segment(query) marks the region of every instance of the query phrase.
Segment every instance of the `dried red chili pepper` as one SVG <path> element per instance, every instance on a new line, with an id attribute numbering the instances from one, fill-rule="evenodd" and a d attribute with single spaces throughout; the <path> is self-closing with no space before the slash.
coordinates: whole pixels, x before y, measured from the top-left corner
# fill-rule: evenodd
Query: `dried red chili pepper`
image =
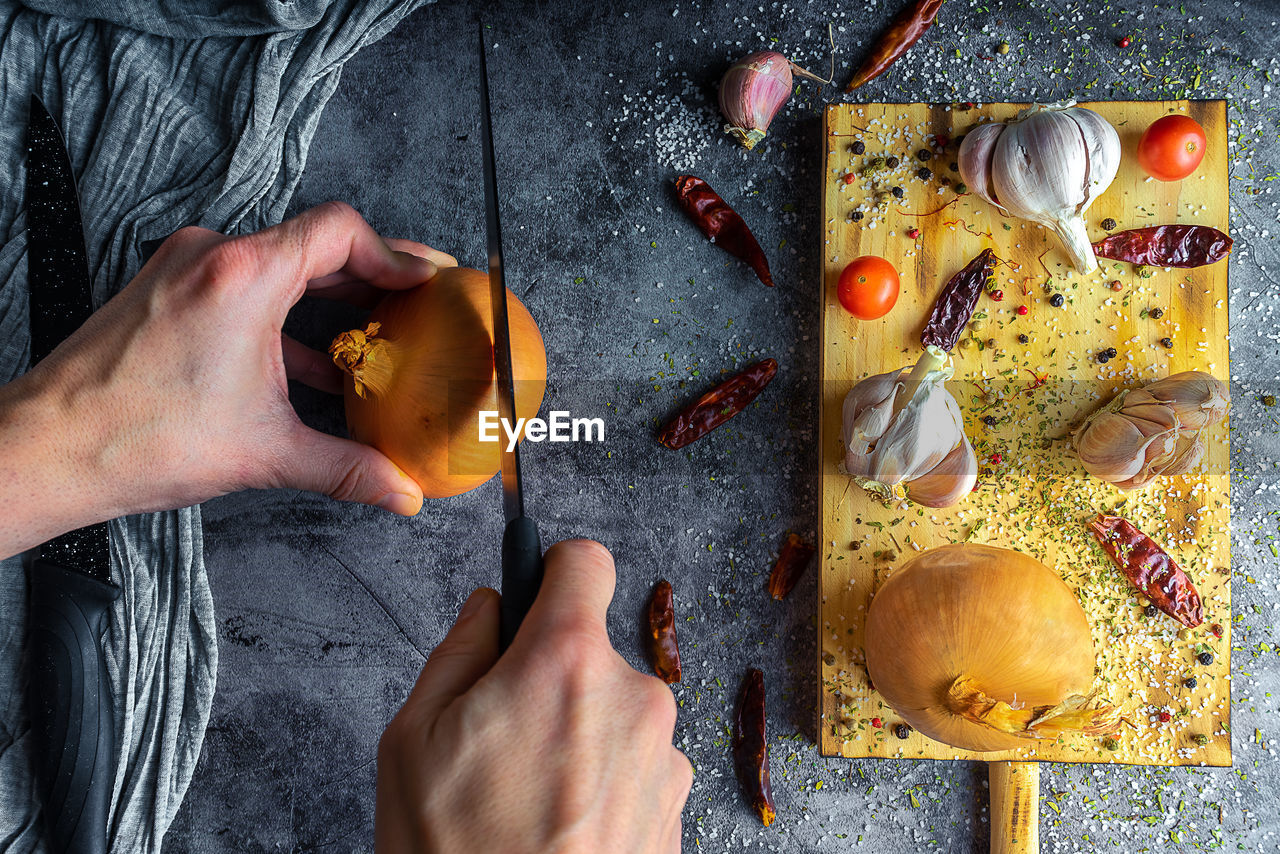
<path id="1" fill-rule="evenodd" d="M 869 55 L 845 88 L 846 93 L 851 92 L 883 73 L 905 53 L 911 46 L 929 30 L 942 4 L 942 0 L 914 0 L 904 8 L 880 37 Z"/>
<path id="2" fill-rule="evenodd" d="M 765 697 L 762 671 L 752 668 L 747 671 L 740 690 L 735 714 L 732 750 L 735 768 L 744 793 L 766 827 L 770 825 L 776 814 L 770 780 L 765 720 Z"/>
<path id="3" fill-rule="evenodd" d="M 740 412 L 767 386 L 777 372 L 777 362 L 771 358 L 754 364 L 730 379 L 716 386 L 682 411 L 665 426 L 659 437 L 659 442 L 672 449 L 677 450 L 700 438 Z"/>
<path id="4" fill-rule="evenodd" d="M 1221 260 L 1229 254 L 1233 241 L 1229 236 L 1214 228 L 1197 225 L 1175 224 L 1132 229 L 1112 234 L 1092 244 L 1095 254 L 1100 257 L 1147 266 L 1189 268 L 1207 265 Z"/>
<path id="5" fill-rule="evenodd" d="M 1158 544 L 1128 521 L 1120 517 L 1099 514 L 1096 520 L 1089 522 L 1088 526 L 1116 565 L 1126 576 L 1137 590 L 1147 597 L 1155 606 L 1187 627 L 1196 627 L 1204 622 L 1201 600 L 1192 580 Z"/>
<path id="6" fill-rule="evenodd" d="M 671 584 L 665 579 L 659 581 L 655 587 L 649 602 L 647 612 L 647 626 L 649 641 L 649 649 L 655 674 L 665 682 L 669 684 L 681 682 L 682 673 L 674 617 L 673 593 Z"/>
<path id="7" fill-rule="evenodd" d="M 774 286 L 767 260 L 756 239 L 739 214 L 735 211 L 702 179 L 689 175 L 676 177 L 675 185 L 678 199 L 685 212 L 698 226 L 709 240 L 749 264 L 763 283 L 770 287 Z"/>
<path id="8" fill-rule="evenodd" d="M 978 300 L 993 272 L 996 258 L 992 249 L 984 249 L 967 265 L 950 279 L 939 294 L 921 336 L 922 346 L 935 345 L 948 352 L 954 348 L 965 326 L 971 318 Z"/>
<path id="9" fill-rule="evenodd" d="M 795 532 L 789 532 L 768 580 L 768 591 L 775 600 L 782 600 L 791 592 L 814 554 L 814 548 L 805 542 Z"/>

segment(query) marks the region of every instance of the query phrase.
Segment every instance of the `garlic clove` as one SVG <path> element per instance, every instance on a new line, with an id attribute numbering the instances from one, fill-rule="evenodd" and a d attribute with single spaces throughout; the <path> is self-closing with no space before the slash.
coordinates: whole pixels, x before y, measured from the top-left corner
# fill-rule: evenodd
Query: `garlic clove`
<path id="1" fill-rule="evenodd" d="M 1225 383 L 1206 373 L 1195 371 L 1186 371 L 1161 379 L 1146 386 L 1143 391 L 1153 398 L 1161 401 L 1175 412 L 1182 427 L 1191 430 L 1200 430 L 1209 425 L 1219 421 L 1225 416 L 1229 406 L 1229 390 Z"/>
<path id="2" fill-rule="evenodd" d="M 1126 406 L 1122 408 L 1115 414 L 1128 419 L 1145 437 L 1150 437 L 1162 432 L 1178 429 L 1181 425 L 1174 409 L 1163 404 L 1148 404 L 1139 406 Z"/>
<path id="3" fill-rule="evenodd" d="M 1188 433 L 1182 432 L 1177 438 L 1170 460 L 1163 465 L 1158 473 L 1161 476 L 1174 476 L 1183 474 L 1195 468 L 1202 461 L 1206 450 L 1199 433 Z"/>
<path id="4" fill-rule="evenodd" d="M 791 62 L 779 52 L 764 51 L 747 56 L 729 68 L 721 79 L 719 97 L 720 110 L 728 121 L 724 130 L 731 134 L 749 151 L 765 136 L 768 126 L 790 96 L 792 89 Z"/>
<path id="5" fill-rule="evenodd" d="M 842 436 L 846 451 L 845 467 L 848 473 L 857 476 L 870 476 L 873 466 L 871 460 L 873 444 L 883 435 L 890 422 L 895 391 L 908 370 L 904 368 L 867 378 L 858 383 L 846 396 L 842 410 Z"/>
<path id="6" fill-rule="evenodd" d="M 1121 148 L 1118 134 L 1110 124 L 1096 112 L 1081 106 L 1062 111 L 1079 126 L 1088 154 L 1085 187 L 1085 199 L 1078 212 L 1082 214 L 1101 193 L 1105 191 L 1116 177 L 1121 159 Z"/>
<path id="7" fill-rule="evenodd" d="M 1074 437 L 1075 448 L 1086 470 L 1091 474 L 1109 482 L 1120 483 L 1134 478 L 1147 476 L 1153 459 L 1162 461 L 1172 452 L 1177 432 L 1176 425 L 1147 435 L 1132 419 L 1113 412 L 1104 411 L 1091 421 L 1086 429 Z"/>
<path id="8" fill-rule="evenodd" d="M 963 421 L 957 404 L 943 384 L 950 371 L 934 371 L 927 376 L 900 414 L 891 423 L 877 444 L 873 477 L 878 481 L 893 486 L 926 474 L 950 454 L 963 435 Z"/>
<path id="9" fill-rule="evenodd" d="M 1006 126 L 997 122 L 978 126 L 964 135 L 957 158 L 959 169 L 962 179 L 968 188 L 993 205 L 1003 210 L 991 181 L 991 162 L 997 140 Z"/>
<path id="10" fill-rule="evenodd" d="M 973 448 L 965 435 L 962 442 L 936 466 L 926 474 L 907 482 L 907 495 L 913 502 L 930 507 L 939 508 L 953 505 L 970 493 L 976 484 L 978 465 Z"/>

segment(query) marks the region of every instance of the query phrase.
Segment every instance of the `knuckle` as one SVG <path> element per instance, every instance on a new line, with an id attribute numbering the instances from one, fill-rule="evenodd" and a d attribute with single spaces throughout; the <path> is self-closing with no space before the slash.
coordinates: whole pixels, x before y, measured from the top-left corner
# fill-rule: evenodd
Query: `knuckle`
<path id="1" fill-rule="evenodd" d="M 641 706 L 647 720 L 656 725 L 669 734 L 674 728 L 677 717 L 677 706 L 673 693 L 667 685 L 656 677 L 644 676 L 641 691 Z"/>
<path id="2" fill-rule="evenodd" d="M 226 289 L 237 288 L 253 278 L 257 267 L 255 251 L 249 242 L 240 238 L 230 238 L 206 249 L 200 261 L 201 283 L 206 288 Z"/>
<path id="3" fill-rule="evenodd" d="M 357 223 L 363 224 L 364 220 L 360 213 L 348 203 L 341 201 L 331 200 L 322 203 L 311 209 L 310 213 L 317 222 L 334 222 L 344 226 Z"/>

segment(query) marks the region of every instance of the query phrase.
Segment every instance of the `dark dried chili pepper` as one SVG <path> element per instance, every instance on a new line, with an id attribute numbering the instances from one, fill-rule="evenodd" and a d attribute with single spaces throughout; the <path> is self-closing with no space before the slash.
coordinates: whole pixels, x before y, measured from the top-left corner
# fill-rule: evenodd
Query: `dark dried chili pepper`
<path id="1" fill-rule="evenodd" d="M 759 669 L 751 668 L 746 673 L 739 694 L 735 713 L 732 751 L 736 771 L 744 793 L 766 827 L 770 825 L 776 814 L 771 788 L 766 734 L 765 701 L 763 674 Z"/>
<path id="2" fill-rule="evenodd" d="M 814 548 L 805 542 L 795 532 L 789 532 L 768 580 L 768 591 L 775 600 L 782 600 L 792 591 L 814 554 Z"/>
<path id="3" fill-rule="evenodd" d="M 1195 628 L 1204 622 L 1201 599 L 1191 579 L 1158 544 L 1128 521 L 1120 517 L 1099 514 L 1096 520 L 1089 522 L 1088 526 L 1116 565 L 1126 576 L 1137 590 L 1149 599 L 1155 606 L 1187 627 Z"/>
<path id="4" fill-rule="evenodd" d="M 676 177 L 675 185 L 678 199 L 685 212 L 698 226 L 709 240 L 750 265 L 762 282 L 770 287 L 774 285 L 766 258 L 758 243 L 740 215 L 735 211 L 702 179 L 689 175 Z"/>
<path id="5" fill-rule="evenodd" d="M 972 315 L 978 300 L 993 272 L 996 257 L 992 249 L 984 249 L 966 266 L 952 277 L 940 292 L 921 336 L 922 346 L 935 345 L 946 352 L 953 349 Z"/>
<path id="6" fill-rule="evenodd" d="M 649 640 L 649 649 L 655 674 L 665 682 L 669 684 L 681 682 L 682 673 L 678 645 L 675 627 L 673 593 L 671 584 L 665 579 L 659 581 L 655 587 L 647 607 L 647 632 Z"/>
<path id="7" fill-rule="evenodd" d="M 899 14 L 880 37 L 869 55 L 845 88 L 846 93 L 851 92 L 874 79 L 885 71 L 903 55 L 911 46 L 929 30 L 942 4 L 942 0 L 912 0 Z"/>
<path id="8" fill-rule="evenodd" d="M 677 450 L 700 438 L 740 412 L 765 388 L 776 374 L 778 366 L 776 360 L 770 358 L 752 365 L 730 379 L 716 386 L 683 410 L 665 426 L 659 437 L 659 442 L 673 450 Z"/>
<path id="9" fill-rule="evenodd" d="M 1218 230 L 1207 226 L 1180 224 L 1174 224 L 1127 230 L 1113 234 L 1094 243 L 1093 248 L 1096 256 L 1145 266 L 1191 268 L 1212 264 L 1223 259 L 1229 254 L 1233 241 L 1229 236 Z"/>

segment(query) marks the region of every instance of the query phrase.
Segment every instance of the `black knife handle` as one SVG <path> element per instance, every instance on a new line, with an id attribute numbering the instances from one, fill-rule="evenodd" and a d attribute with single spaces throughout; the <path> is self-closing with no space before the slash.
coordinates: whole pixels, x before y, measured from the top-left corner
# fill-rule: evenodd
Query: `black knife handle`
<path id="1" fill-rule="evenodd" d="M 511 520 L 504 531 L 502 546 L 502 580 L 500 626 L 500 651 L 505 652 L 511 644 L 523 620 L 537 596 L 543 576 L 543 558 L 537 524 L 529 517 L 521 515 Z"/>
<path id="2" fill-rule="evenodd" d="M 105 854 L 108 849 L 108 813 L 116 766 L 113 701 L 100 640 L 106 615 L 121 589 L 115 585 L 99 581 L 50 561 L 37 559 L 31 570 L 30 647 L 31 679 L 28 694 L 28 708 L 35 737 L 37 779 L 41 792 L 51 851 L 55 854 Z"/>

